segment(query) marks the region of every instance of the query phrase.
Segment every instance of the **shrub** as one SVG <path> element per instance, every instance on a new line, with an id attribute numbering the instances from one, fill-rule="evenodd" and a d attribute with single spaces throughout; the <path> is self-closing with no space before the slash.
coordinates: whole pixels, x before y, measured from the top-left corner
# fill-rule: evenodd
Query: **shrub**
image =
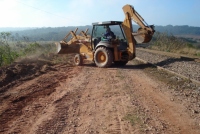
<path id="1" fill-rule="evenodd" d="M 181 48 L 185 48 L 183 47 L 187 46 L 186 42 L 185 42 L 182 40 L 172 35 L 168 35 L 167 33 L 162 33 L 156 32 L 154 35 L 154 36 L 151 42 L 150 43 L 150 47 L 158 50 L 164 51 L 173 52 L 180 49 Z"/>
<path id="2" fill-rule="evenodd" d="M 0 66 L 7 65 L 11 63 L 17 58 L 19 57 L 19 54 L 11 49 L 11 48 L 8 44 L 4 45 L 6 44 L 1 44 L 0 47 Z"/>
<path id="3" fill-rule="evenodd" d="M 28 44 L 26 42 L 21 43 L 17 42 L 17 44 L 11 45 L 4 43 L 1 42 L 0 47 L 0 66 L 3 66 L 11 64 L 14 61 L 18 58 L 21 58 L 29 56 L 38 56 L 42 54 L 47 54 L 51 52 L 55 52 L 54 47 L 55 49 L 55 45 L 49 43 L 41 45 L 40 44 L 36 42 Z M 20 44 L 22 45 L 17 45 Z"/>
<path id="4" fill-rule="evenodd" d="M 188 41 L 181 38 L 176 37 L 173 35 L 172 34 L 170 35 L 166 33 L 164 33 L 156 32 L 154 35 L 152 40 L 151 40 L 149 48 L 162 51 L 178 53 L 194 55 L 198 55 L 197 52 L 199 52 L 199 49 L 196 47 L 190 42 L 188 42 Z"/>

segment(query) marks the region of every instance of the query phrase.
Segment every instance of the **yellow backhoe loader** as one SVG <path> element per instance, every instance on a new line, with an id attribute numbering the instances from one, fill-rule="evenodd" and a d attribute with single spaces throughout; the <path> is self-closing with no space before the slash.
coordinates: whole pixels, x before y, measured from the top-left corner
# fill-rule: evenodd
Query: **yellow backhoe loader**
<path id="1" fill-rule="evenodd" d="M 92 23 L 93 27 L 91 35 L 87 35 L 88 29 L 86 31 L 82 31 L 78 36 L 76 33 L 78 29 L 74 31 L 70 31 L 63 40 L 57 43 L 58 54 L 62 54 L 77 53 L 74 58 L 75 65 L 82 65 L 84 60 L 92 61 L 99 67 L 103 68 L 111 66 L 113 63 L 121 66 L 126 65 L 127 62 L 135 58 L 135 47 L 136 43 L 147 43 L 151 40 L 153 35 L 155 31 L 153 25 L 149 26 L 139 14 L 134 10 L 133 6 L 129 5 L 125 5 L 122 9 L 123 9 L 125 15 L 125 19 L 123 22 L 119 21 L 108 21 L 102 22 Z M 112 30 L 115 36 L 105 38 L 102 34 L 106 32 L 105 28 Z M 137 32 L 133 33 L 132 20 L 140 26 Z M 65 40 L 71 35 L 71 39 L 68 41 Z"/>

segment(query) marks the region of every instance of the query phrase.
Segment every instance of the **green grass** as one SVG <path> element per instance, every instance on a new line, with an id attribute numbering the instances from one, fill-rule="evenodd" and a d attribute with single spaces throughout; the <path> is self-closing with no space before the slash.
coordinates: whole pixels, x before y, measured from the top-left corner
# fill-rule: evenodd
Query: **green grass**
<path id="1" fill-rule="evenodd" d="M 133 114 L 128 114 L 122 119 L 129 121 L 131 124 L 133 126 L 137 124 L 141 124 L 143 122 L 141 120 L 136 114 L 132 113 Z"/>
<path id="2" fill-rule="evenodd" d="M 129 122 L 132 126 L 138 128 L 139 127 L 140 128 L 140 132 L 143 133 L 146 128 L 145 124 L 144 124 L 142 119 L 141 118 L 141 114 L 140 116 L 135 112 L 130 112 L 132 113 L 128 113 L 124 118 L 123 116 L 123 120 L 125 120 Z"/>
<path id="3" fill-rule="evenodd" d="M 55 52 L 55 45 L 53 43 L 49 44 L 50 43 L 44 44 L 40 44 L 36 42 L 4 42 L 0 41 L 0 66 L 6 66 L 14 62 L 16 59 L 21 58 L 25 58 L 29 56 L 38 56 L 43 54 L 47 54 L 50 53 Z"/>
<path id="4" fill-rule="evenodd" d="M 118 76 L 121 80 L 125 79 L 125 77 L 121 70 L 119 69 L 118 68 L 116 75 L 117 78 Z"/>
<path id="5" fill-rule="evenodd" d="M 195 55 L 200 57 L 200 52 L 196 53 L 197 54 Z"/>
<path id="6" fill-rule="evenodd" d="M 169 35 L 166 33 L 164 33 L 156 32 L 153 37 L 152 41 L 150 43 L 149 48 L 152 49 L 161 51 L 177 53 L 184 54 L 188 55 L 199 56 L 200 50 L 200 48 L 197 46 L 192 42 L 185 39 L 176 37 L 173 35 Z"/>

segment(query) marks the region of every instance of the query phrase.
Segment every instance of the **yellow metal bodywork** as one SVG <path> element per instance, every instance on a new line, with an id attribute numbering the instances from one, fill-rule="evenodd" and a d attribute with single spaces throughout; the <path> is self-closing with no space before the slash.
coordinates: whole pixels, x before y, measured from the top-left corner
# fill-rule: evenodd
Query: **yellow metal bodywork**
<path id="1" fill-rule="evenodd" d="M 126 60 L 131 60 L 135 57 L 135 53 L 136 49 L 135 48 L 136 42 L 139 43 L 146 43 L 150 41 L 151 40 L 154 33 L 155 32 L 153 27 L 152 26 L 148 26 L 144 20 L 134 9 L 131 5 L 126 5 L 121 9 L 123 9 L 125 16 L 125 18 L 122 24 L 122 28 L 126 37 L 128 44 L 127 50 L 125 50 L 128 54 L 128 59 Z M 76 31 L 70 31 L 60 43 L 57 43 L 58 53 L 59 54 L 63 54 L 76 53 L 80 54 L 83 59 L 88 59 L 86 60 L 94 61 L 94 47 L 93 49 L 91 45 L 92 43 L 91 36 L 87 35 L 88 29 L 85 30 L 87 31 L 81 31 L 79 35 L 76 34 L 78 28 L 74 30 Z M 114 61 L 121 61 L 122 59 L 122 51 L 118 50 L 118 45 L 119 47 L 120 41 L 117 39 L 112 39 L 111 43 L 113 47 Z M 140 27 L 136 33 L 133 33 L 132 22 L 132 20 L 137 23 Z M 102 55 L 98 57 L 100 61 L 104 61 L 105 56 Z M 65 41 L 71 34 L 71 39 L 67 42 Z"/>
<path id="2" fill-rule="evenodd" d="M 94 54 L 91 48 L 90 43 L 91 42 L 84 42 L 86 43 L 81 43 L 80 46 L 80 54 L 84 57 L 82 58 L 86 59 L 90 61 L 93 61 L 94 60 L 93 57 L 94 59 Z"/>
<path id="3" fill-rule="evenodd" d="M 128 48 L 129 58 L 131 61 L 134 57 L 135 59 L 135 50 L 136 40 L 139 43 L 146 43 L 150 41 L 151 40 L 154 33 L 155 32 L 153 28 L 145 25 L 145 22 L 143 18 L 136 12 L 132 6 L 127 4 L 122 8 L 124 12 L 125 16 L 124 22 L 122 24 L 123 29 L 127 39 L 129 47 Z M 137 32 L 138 33 L 133 33 L 132 22 L 132 20 L 137 23 L 140 27 Z"/>
<path id="4" fill-rule="evenodd" d="M 87 34 L 88 29 L 87 31 L 86 29 L 86 32 L 82 31 L 81 32 L 82 35 L 76 35 L 76 33 L 78 29 L 77 27 L 75 31 L 71 31 L 67 34 L 63 40 L 56 44 L 57 46 L 57 50 L 58 54 L 64 54 L 77 53 L 81 54 L 82 58 L 87 58 L 89 60 L 93 60 L 93 52 L 90 44 L 91 44 L 90 36 L 88 35 Z M 68 42 L 65 41 L 69 36 L 69 35 L 73 36 L 71 38 Z"/>

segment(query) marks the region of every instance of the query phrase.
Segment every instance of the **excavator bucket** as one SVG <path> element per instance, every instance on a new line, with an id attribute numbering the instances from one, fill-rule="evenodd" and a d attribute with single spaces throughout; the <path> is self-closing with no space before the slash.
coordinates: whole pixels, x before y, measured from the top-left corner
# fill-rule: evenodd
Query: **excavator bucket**
<path id="1" fill-rule="evenodd" d="M 137 33 L 132 33 L 134 37 L 134 39 L 135 39 L 137 43 L 149 43 L 147 42 L 151 41 L 152 37 L 152 34 L 150 34 L 141 29 L 139 29 Z"/>
<path id="2" fill-rule="evenodd" d="M 152 35 L 148 34 L 144 34 L 132 33 L 134 38 L 135 39 L 137 43 L 147 43 L 151 41 L 152 37 Z"/>

